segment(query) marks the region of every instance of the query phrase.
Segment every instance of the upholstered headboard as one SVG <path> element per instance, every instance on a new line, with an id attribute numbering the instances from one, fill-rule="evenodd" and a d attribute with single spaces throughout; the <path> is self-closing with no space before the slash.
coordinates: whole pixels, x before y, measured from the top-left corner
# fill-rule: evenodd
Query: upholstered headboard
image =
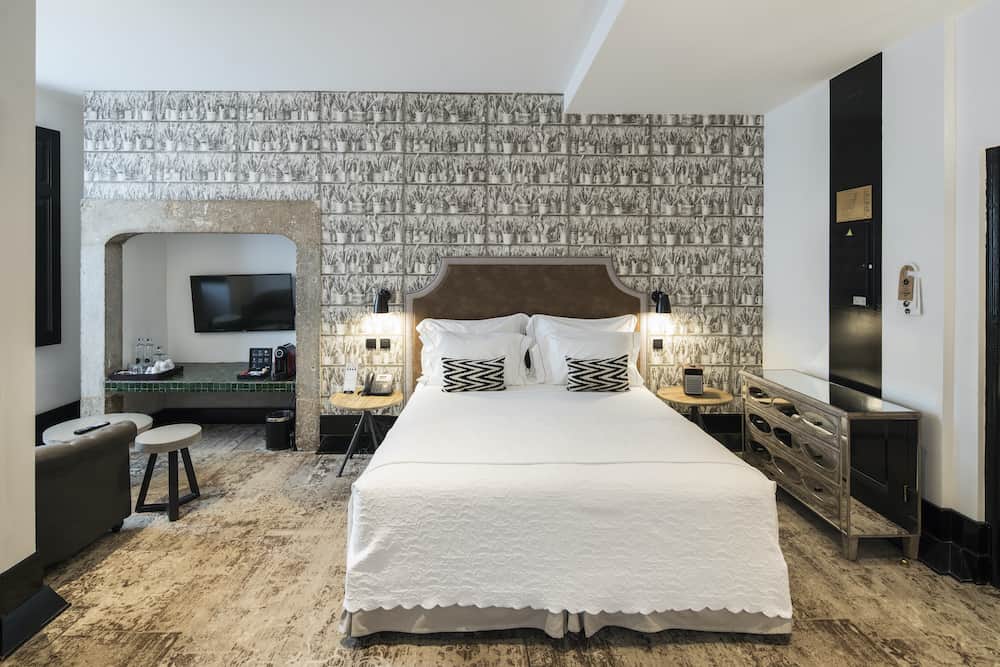
<path id="1" fill-rule="evenodd" d="M 648 295 L 628 288 L 615 274 L 611 258 L 462 258 L 443 258 L 438 274 L 427 287 L 406 297 L 406 310 L 409 320 L 406 325 L 409 355 L 405 385 L 408 394 L 421 374 L 421 343 L 414 329 L 424 318 L 479 319 L 524 312 L 530 315 L 540 313 L 567 317 L 598 318 L 632 314 L 639 316 L 639 328 L 643 326 Z M 640 373 L 645 371 L 645 351 L 639 358 Z"/>

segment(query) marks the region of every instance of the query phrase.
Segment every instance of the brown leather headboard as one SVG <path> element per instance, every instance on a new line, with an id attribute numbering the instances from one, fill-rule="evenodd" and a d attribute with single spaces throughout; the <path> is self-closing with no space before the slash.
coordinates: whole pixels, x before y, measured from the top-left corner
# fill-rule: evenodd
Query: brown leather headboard
<path id="1" fill-rule="evenodd" d="M 432 283 L 422 290 L 406 297 L 406 310 L 409 320 L 406 326 L 410 355 L 405 384 L 407 392 L 411 391 L 421 373 L 421 343 L 414 329 L 424 318 L 467 319 L 481 319 L 523 312 L 529 315 L 540 313 L 566 317 L 597 318 L 636 314 L 641 328 L 648 295 L 629 289 L 615 276 L 611 258 L 462 258 L 443 258 L 439 272 Z M 644 354 L 639 359 L 640 372 L 644 370 Z"/>

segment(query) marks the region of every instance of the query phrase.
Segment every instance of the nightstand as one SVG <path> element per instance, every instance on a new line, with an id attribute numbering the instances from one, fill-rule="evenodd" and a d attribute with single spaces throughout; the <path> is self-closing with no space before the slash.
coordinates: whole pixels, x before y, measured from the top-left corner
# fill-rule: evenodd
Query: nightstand
<path id="1" fill-rule="evenodd" d="M 362 395 L 355 393 L 335 393 L 330 399 L 330 403 L 337 408 L 361 413 L 346 453 L 336 476 L 341 477 L 347 462 L 355 452 L 362 436 L 362 431 L 366 431 L 371 443 L 373 452 L 378 447 L 385 434 L 376 424 L 372 415 L 372 411 L 388 408 L 403 402 L 403 394 L 397 391 L 389 395 L 383 396 Z"/>
<path id="2" fill-rule="evenodd" d="M 688 418 L 704 430 L 705 426 L 701 413 L 701 408 L 705 407 L 726 405 L 734 400 L 733 395 L 727 391 L 711 387 L 704 387 L 704 393 L 699 396 L 685 394 L 681 385 L 660 387 L 655 394 L 664 401 L 688 407 Z"/>

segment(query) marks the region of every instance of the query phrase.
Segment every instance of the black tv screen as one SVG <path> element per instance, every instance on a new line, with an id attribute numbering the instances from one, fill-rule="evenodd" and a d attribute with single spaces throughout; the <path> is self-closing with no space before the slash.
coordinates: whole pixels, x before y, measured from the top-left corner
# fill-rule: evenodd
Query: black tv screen
<path id="1" fill-rule="evenodd" d="M 294 329 L 293 279 L 291 274 L 242 274 L 238 275 L 190 275 L 195 332 L 205 332 L 284 331 Z"/>

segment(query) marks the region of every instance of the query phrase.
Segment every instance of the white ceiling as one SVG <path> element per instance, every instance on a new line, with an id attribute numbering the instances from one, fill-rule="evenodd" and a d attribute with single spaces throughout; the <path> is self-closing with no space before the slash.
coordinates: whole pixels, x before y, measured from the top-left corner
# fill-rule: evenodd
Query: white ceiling
<path id="1" fill-rule="evenodd" d="M 622 7 L 590 59 L 578 64 L 579 81 L 571 81 L 566 93 L 569 111 L 634 113 L 664 111 L 708 111 L 726 113 L 769 110 L 820 81 L 828 79 L 875 54 L 911 32 L 974 4 L 977 0 L 617 0 Z"/>
<path id="2" fill-rule="evenodd" d="M 94 89 L 293 90 L 484 91 L 562 92 L 604 0 L 37 0 L 37 76 L 39 84 L 72 92 Z"/>
<path id="3" fill-rule="evenodd" d="M 136 0 L 38 0 L 37 76 L 40 85 L 75 93 L 88 89 L 516 91 L 566 92 L 569 110 L 582 112 L 767 111 L 805 89 L 869 57 L 910 32 L 972 4 L 977 0 Z"/>

